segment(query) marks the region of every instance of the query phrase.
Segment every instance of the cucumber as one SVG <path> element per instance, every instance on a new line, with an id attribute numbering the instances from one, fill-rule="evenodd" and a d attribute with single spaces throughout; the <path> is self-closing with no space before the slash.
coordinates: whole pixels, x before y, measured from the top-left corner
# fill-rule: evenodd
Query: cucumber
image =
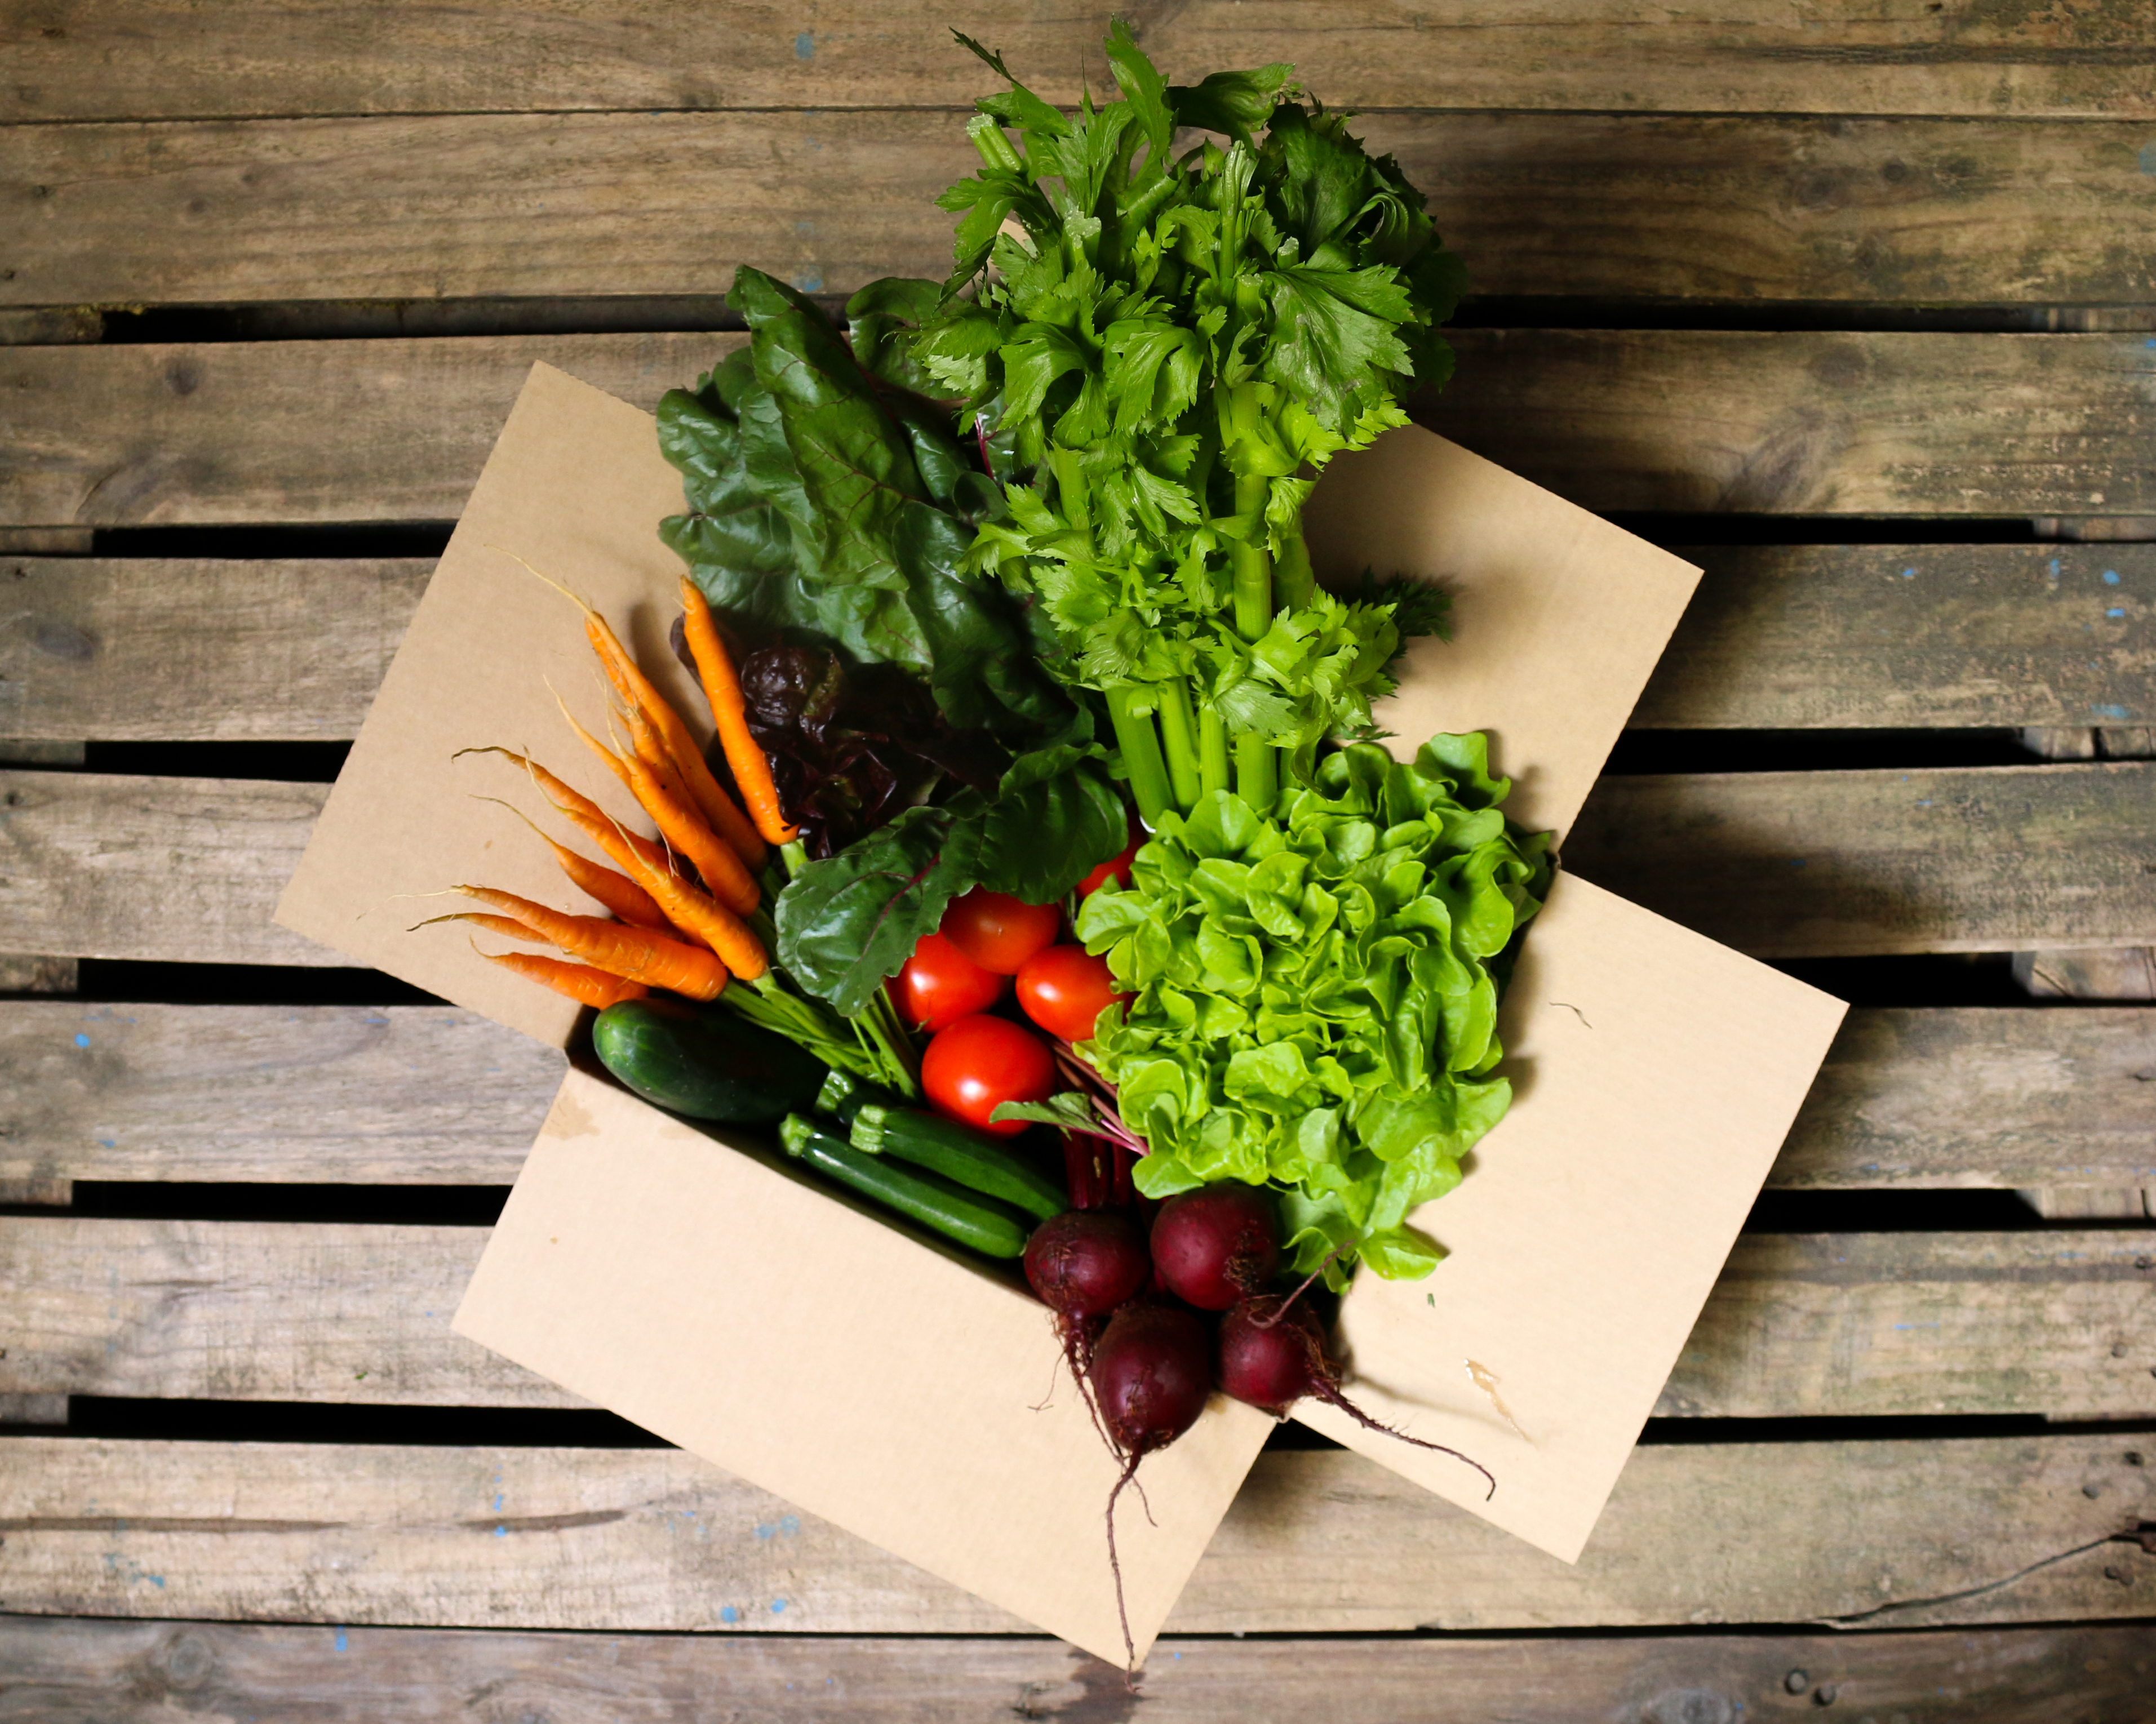
<path id="1" fill-rule="evenodd" d="M 1027 1220 L 1004 1206 L 937 1177 L 862 1152 L 824 1131 L 799 1114 L 791 1114 L 783 1121 L 778 1137 L 787 1153 L 874 1200 L 986 1255 L 1004 1259 L 1022 1256 L 1030 1229 Z"/>
<path id="2" fill-rule="evenodd" d="M 916 1110 L 871 1104 L 859 1106 L 850 1127 L 853 1147 L 871 1154 L 891 1156 L 924 1167 L 960 1185 L 1006 1202 L 1042 1220 L 1051 1219 L 1070 1207 L 1061 1189 L 986 1136 L 959 1122 Z"/>
<path id="3" fill-rule="evenodd" d="M 823 1065 L 794 1044 L 747 1022 L 724 1007 L 701 1008 L 670 1001 L 642 998 L 619 1003 L 599 1013 L 593 1026 L 593 1049 L 606 1069 L 635 1094 L 664 1109 L 689 1118 L 732 1124 L 767 1124 L 812 1103 L 827 1073 Z"/>

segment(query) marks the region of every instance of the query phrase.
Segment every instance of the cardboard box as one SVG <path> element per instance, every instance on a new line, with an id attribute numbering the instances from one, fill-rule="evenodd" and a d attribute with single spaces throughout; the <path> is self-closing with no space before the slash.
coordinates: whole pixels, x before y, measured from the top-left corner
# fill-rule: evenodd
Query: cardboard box
<path id="1" fill-rule="evenodd" d="M 758 1143 L 680 1123 L 588 1070 L 570 1071 L 456 1318 L 457 1331 L 944 1578 L 1113 1661 L 1123 1654 L 1101 1527 L 1115 1468 L 1067 1382 L 1048 1318 L 1018 1284 L 809 1181 Z M 1497 1499 L 1444 1457 L 1356 1431 L 1320 1408 L 1309 1422 L 1568 1560 L 1578 1554 L 1827 1047 L 1840 1005 L 1578 880 L 1559 881 L 1506 1008 L 1517 1102 L 1460 1190 L 1417 1218 L 1453 1255 L 1421 1284 L 1359 1283 L 1342 1309 L 1360 1399 L 1419 1435 L 1470 1449 L 1498 1472 Z M 555 695 L 599 729 L 605 704 L 575 608 L 525 572 L 511 552 L 568 582 L 612 619 L 687 716 L 701 706 L 664 646 L 679 568 L 654 529 L 681 501 L 646 415 L 543 365 L 533 368 L 277 913 L 285 926 L 557 1046 L 569 1044 L 578 1009 L 481 961 L 454 924 L 406 932 L 431 907 L 412 900 L 470 880 L 563 902 L 551 859 L 496 797 L 543 816 L 542 800 L 489 746 L 531 752 L 629 820 L 636 813 L 567 732 Z M 1561 831 L 1574 816 L 1692 589 L 1698 572 L 1423 431 L 1408 430 L 1335 465 L 1310 505 L 1321 572 L 1409 571 L 1442 581 L 1455 594 L 1458 645 L 1421 644 L 1387 716 L 1406 752 L 1434 730 L 1489 729 L 1518 783 L 1510 812 Z M 1131 1629 L 1143 1655 L 1270 1429 L 1263 1415 L 1217 1398 L 1194 1431 L 1143 1466 L 1151 1513 L 1118 1518 Z"/>

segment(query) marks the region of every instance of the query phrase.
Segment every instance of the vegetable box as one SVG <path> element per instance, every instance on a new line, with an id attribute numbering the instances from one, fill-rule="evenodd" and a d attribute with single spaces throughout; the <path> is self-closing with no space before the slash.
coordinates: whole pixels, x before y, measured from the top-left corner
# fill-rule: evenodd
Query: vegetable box
<path id="1" fill-rule="evenodd" d="M 458 1314 L 456 1331 L 1009 1613 L 1115 1662 L 1123 1655 L 1101 1511 L 1119 1470 L 1068 1381 L 1050 1317 L 1020 1283 L 804 1179 L 767 1141 L 685 1125 L 573 1060 Z M 1562 873 L 1528 940 L 1502 1013 L 1515 1106 L 1472 1157 L 1463 1184 L 1417 1219 L 1449 1254 L 1426 1280 L 1358 1280 L 1342 1303 L 1341 1335 L 1356 1398 L 1377 1418 L 1474 1455 L 1499 1480 L 1494 1496 L 1457 1461 L 1368 1433 L 1314 1401 L 1297 1417 L 1565 1561 L 1578 1558 L 1840 1022 L 1841 1003 Z M 413 931 L 439 892 L 477 878 L 543 900 L 557 888 L 513 810 L 544 805 L 490 747 L 570 757 L 560 703 L 597 728 L 605 711 L 578 612 L 518 559 L 567 580 L 623 627 L 639 661 L 685 712 L 697 710 L 665 637 L 680 567 L 655 531 L 681 500 L 648 415 L 542 364 L 516 402 L 280 908 L 280 923 L 550 1044 L 570 1048 L 582 1008 L 485 963 L 452 924 Z M 1439 582 L 1453 598 L 1455 642 L 1420 641 L 1381 718 L 1404 756 L 1432 732 L 1487 730 L 1518 821 L 1563 834 L 1576 813 L 1692 591 L 1698 571 L 1424 431 L 1407 428 L 1333 464 L 1305 517 L 1320 575 L 1408 574 Z M 1270 1419 L 1217 1397 L 1194 1430 L 1145 1464 L 1146 1516 L 1118 1523 L 1130 1624 L 1142 1656 L 1265 1442 Z M 814 1631 L 820 1603 L 809 1578 L 787 1594 L 784 1628 Z M 635 808 L 610 784 L 595 798 L 625 821 Z M 737 1620 L 738 1606 L 714 1597 L 710 1626 Z"/>

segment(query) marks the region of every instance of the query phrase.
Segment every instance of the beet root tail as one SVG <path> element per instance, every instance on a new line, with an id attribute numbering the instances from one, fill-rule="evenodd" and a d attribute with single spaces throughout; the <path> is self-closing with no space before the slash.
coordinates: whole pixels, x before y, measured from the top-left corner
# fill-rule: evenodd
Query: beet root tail
<path id="1" fill-rule="evenodd" d="M 1116 1544 L 1115 1516 L 1117 1501 L 1126 1486 L 1131 1484 L 1145 1451 L 1132 1451 L 1109 1497 L 1106 1514 L 1107 1542 L 1121 1629 L 1126 1649 L 1125 1686 L 1134 1695 L 1137 1691 L 1137 1667 L 1136 1662 L 1134 1642 L 1128 1621 L 1126 1598 Z"/>
<path id="2" fill-rule="evenodd" d="M 1485 1501 L 1494 1496 L 1497 1480 L 1486 1467 L 1458 1450 L 1444 1444 L 1418 1439 L 1369 1416 L 1341 1392 L 1337 1386 L 1320 1381 L 1312 1391 L 1322 1400 L 1344 1412 L 1365 1428 L 1388 1435 L 1410 1444 L 1451 1456 L 1482 1475 L 1489 1485 Z"/>

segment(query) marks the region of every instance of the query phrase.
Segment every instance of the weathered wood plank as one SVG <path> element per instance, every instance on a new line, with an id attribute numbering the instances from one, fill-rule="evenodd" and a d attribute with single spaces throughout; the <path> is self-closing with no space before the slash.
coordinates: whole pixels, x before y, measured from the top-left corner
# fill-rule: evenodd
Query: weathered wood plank
<path id="1" fill-rule="evenodd" d="M 2156 546 L 1938 546 L 1701 547 L 1678 551 L 1707 572 L 1630 722 L 1640 729 L 2086 726 L 2119 711 L 2156 712 Z"/>
<path id="2" fill-rule="evenodd" d="M 275 925 L 270 918 L 326 796 L 326 787 L 311 784 L 0 771 L 0 944 L 24 952 L 164 961 L 336 965 L 340 957 Z"/>
<path id="3" fill-rule="evenodd" d="M 562 1407 L 584 1403 L 449 1331 L 450 1319 L 486 1240 L 480 1229 L 0 1217 L 0 1305 L 9 1315 L 0 1393 L 163 1398 Z M 1740 1239 L 1656 1408 L 1662 1417 L 1883 1416 L 1949 1414 L 2156 1414 L 2156 1234 L 2143 1229 L 2053 1234 L 1758 1235 Z"/>
<path id="4" fill-rule="evenodd" d="M 2156 1012 L 2119 1007 L 2062 1012 L 1986 1008 L 1854 1010 L 1845 1021 L 1767 1182 L 1777 1189 L 1972 1187 L 2018 1188 L 2046 1183 L 2130 1186 L 2156 1173 Z"/>
<path id="5" fill-rule="evenodd" d="M 13 615 L 0 628 L 0 731 L 30 738 L 90 737 L 102 741 L 345 740 L 355 735 L 432 571 L 428 559 L 259 561 L 18 559 L 3 569 Z"/>
<path id="6" fill-rule="evenodd" d="M 1740 1238 L 1656 1406 L 1657 1415 L 1768 1417 L 2021 1412 L 2114 1418 L 2156 1411 L 2156 1234 L 2142 1229 L 2058 1236 L 2048 1234 L 1764 1235 Z"/>
<path id="7" fill-rule="evenodd" d="M 1707 574 L 1631 720 L 1636 728 L 1762 728 L 2064 725 L 2101 712 L 2156 711 L 2156 546 L 1798 546 L 1680 548 Z M 344 739 L 355 734 L 428 577 L 424 559 L 213 561 L 23 557 L 7 563 L 14 617 L 0 629 L 0 729 L 30 739 L 169 740 Z M 2096 758 L 2092 729 L 2071 731 L 2087 744 L 2078 757 Z M 228 619 L 216 630 L 200 626 L 210 614 Z"/>
<path id="8" fill-rule="evenodd" d="M 2156 927 L 2156 875 L 2145 868 L 2156 818 L 2156 763 L 2094 762 L 2087 765 L 1928 772 L 1728 774 L 1604 779 L 1568 845 L 1568 860 L 1586 875 L 1741 948 L 1770 957 L 2146 943 Z M 319 785 L 0 772 L 0 940 L 38 952 L 202 962 L 334 963 L 335 955 L 275 927 L 268 919 L 326 794 Z"/>
<path id="9" fill-rule="evenodd" d="M 1565 847 L 1565 862 L 1586 877 L 1712 937 L 1763 957 L 2029 949 L 2052 946 L 2143 945 L 2156 933 L 2156 762 L 2095 762 L 2070 765 L 1858 772 L 1794 772 L 1604 777 L 1594 790 Z"/>
<path id="10" fill-rule="evenodd" d="M 2156 353 L 2144 336 L 1978 336 L 1502 331 L 1460 332 L 1461 380 L 1417 412 L 1424 422 L 1493 460 L 1591 509 L 1822 514 L 2066 515 L 2102 509 L 2156 509 Z"/>
<path id="11" fill-rule="evenodd" d="M 212 1721 L 305 1717 L 311 1724 L 469 1724 L 476 1693 L 501 1716 L 566 1724 L 675 1724 L 726 1702 L 801 1724 L 916 1724 L 921 1720 L 1106 1717 L 1122 1673 L 1060 1643 L 1030 1637 L 897 1639 L 808 1637 L 587 1636 L 535 1633 L 246 1625 L 16 1617 L 0 1619 L 0 1665 L 12 1673 L 0 1719 L 31 1717 L 9 1706 L 9 1693 L 35 1709 L 36 1724 L 166 1724 L 177 1713 Z M 2156 1675 L 2156 1626 L 2136 1624 L 1851 1635 L 1794 1634 L 1417 1640 L 1172 1639 L 1153 1653 L 1143 1685 L 1147 1724 L 1245 1724 L 1248 1720 L 1322 1716 L 1336 1723 L 1573 1724 L 1587 1718 L 1656 1721 L 1793 1717 L 1799 1706 L 1840 1706 L 1851 1716 L 1979 1716 L 1988 1724 L 2133 1724 Z"/>
<path id="12" fill-rule="evenodd" d="M 0 1116 L 0 1179 L 506 1184 L 515 1178 L 559 1078 L 559 1055 L 465 1013 L 439 1008 L 249 1008 L 0 1002 L 0 1070 L 9 1075 L 11 1105 Z M 2066 1182 L 2124 1185 L 2156 1178 L 2156 1012 L 2122 1008 L 2065 1012 L 2001 1009 L 1855 1011 L 1847 1020 L 1768 1183 L 1789 1189 L 2025 1186 Z"/>
<path id="13" fill-rule="evenodd" d="M 141 1221 L 0 1217 L 0 1309 L 6 1310 L 8 1342 L 0 1364 L 0 1391 L 228 1400 L 328 1401 L 379 1404 L 573 1407 L 588 1404 L 450 1331 L 450 1321 L 488 1237 L 486 1229 Z"/>
<path id="14" fill-rule="evenodd" d="M 2156 952 L 2143 947 L 2087 951 L 2040 951 L 2016 953 L 2014 967 L 2015 977 L 2035 997 L 2108 1000 L 2156 1000 Z"/>
<path id="15" fill-rule="evenodd" d="M 156 118 L 358 113 L 754 107 L 968 106 L 988 88 L 983 67 L 953 47 L 937 13 L 853 0 L 823 0 L 810 14 L 747 0 L 683 10 L 660 1 L 514 0 L 438 8 L 369 7 L 351 0 L 192 8 L 182 0 L 44 0 L 28 27 L 0 36 L 0 119 Z M 1810 4 L 1796 12 L 1768 0 L 1734 0 L 1679 11 L 1631 4 L 1467 0 L 1435 13 L 1376 0 L 1311 8 L 1285 0 L 1202 1 L 1132 15 L 1142 41 L 1172 79 L 1286 59 L 1333 106 L 2148 116 L 2156 113 L 2148 19 L 2133 0 L 2100 0 L 2068 10 L 1990 7 L 1972 0 Z M 1045 96 L 1066 104 L 1107 82 L 1099 46 L 1111 9 L 1096 5 L 1049 11 L 1010 0 L 970 6 L 965 23 Z"/>
<path id="16" fill-rule="evenodd" d="M 1629 331 L 1460 331 L 1460 377 L 1425 413 L 1433 427 L 1588 507 L 1602 509 L 2028 516 L 2156 506 L 2156 351 L 2142 335 L 2031 336 Z M 743 338 L 677 334 L 0 349 L 0 386 L 10 404 L 12 436 L 0 450 L 0 525 L 454 519 L 532 361 L 544 359 L 646 408 Z"/>
<path id="17" fill-rule="evenodd" d="M 13 305 L 711 294 L 748 262 L 817 291 L 842 294 L 886 274 L 940 276 L 950 267 L 952 220 L 936 196 L 978 166 L 959 111 L 550 114 L 0 127 L 0 202 L 27 212 L 0 300 Z M 1927 304 L 2119 304 L 2149 297 L 2156 224 L 2140 163 L 2145 123 L 1450 113 L 1368 115 L 1357 124 L 1373 151 L 1395 154 L 1484 294 Z"/>
<path id="18" fill-rule="evenodd" d="M 191 1007 L 26 1003 L 0 1004 L 0 1069 L 8 1078 L 0 1115 L 0 1178 L 507 1185 L 515 1178 L 562 1075 L 560 1053 L 465 1011 L 438 1007 Z"/>
<path id="19" fill-rule="evenodd" d="M 543 359 L 648 408 L 669 388 L 693 377 L 746 338 L 738 336 L 661 335 L 0 349 L 0 387 L 8 390 L 13 434 L 0 454 L 0 521 L 32 523 L 451 520 L 456 517 L 532 362 Z"/>
<path id="20" fill-rule="evenodd" d="M 0 1441 L 0 1607 L 18 1613 L 348 1624 L 857 1633 L 1011 1633 L 1016 1620 L 678 1451 L 154 1443 L 28 1438 Z M 2156 1557 L 2130 1536 L 2156 1513 L 2143 1439 L 2075 1434 L 2002 1439 L 1645 1448 L 1635 1455 L 1580 1564 L 1564 1566 L 1362 1459 L 1340 1451 L 1264 1455 L 1170 1619 L 1171 1632 L 1193 1634 L 1829 1621 L 1896 1627 L 2127 1618 L 2156 1613 Z"/>

